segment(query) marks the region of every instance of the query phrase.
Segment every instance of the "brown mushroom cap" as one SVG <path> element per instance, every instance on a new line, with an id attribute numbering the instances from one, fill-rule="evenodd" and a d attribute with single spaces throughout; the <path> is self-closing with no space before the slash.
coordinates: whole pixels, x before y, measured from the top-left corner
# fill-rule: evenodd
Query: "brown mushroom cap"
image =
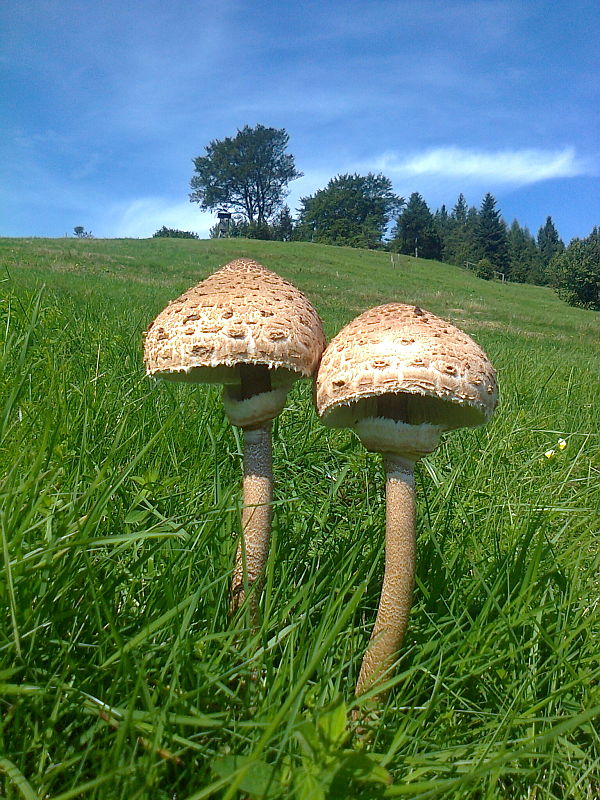
<path id="1" fill-rule="evenodd" d="M 241 382 L 238 366 L 242 364 L 267 366 L 272 373 L 273 386 L 288 385 L 299 376 L 311 376 L 317 367 L 325 342 L 321 320 L 313 307 L 300 291 L 287 281 L 250 259 L 238 259 L 229 263 L 170 303 L 156 318 L 146 333 L 144 355 L 147 372 L 151 376 L 183 381 L 237 385 Z"/>
<path id="2" fill-rule="evenodd" d="M 482 424 L 490 418 L 497 402 L 497 387 L 494 369 L 483 351 L 468 335 L 449 323 L 418 307 L 397 303 L 390 303 L 366 311 L 347 325 L 330 343 L 323 354 L 316 382 L 316 404 L 318 413 L 324 423 L 333 427 L 355 427 L 363 419 L 384 417 L 409 426 L 435 426 L 441 430 Z"/>

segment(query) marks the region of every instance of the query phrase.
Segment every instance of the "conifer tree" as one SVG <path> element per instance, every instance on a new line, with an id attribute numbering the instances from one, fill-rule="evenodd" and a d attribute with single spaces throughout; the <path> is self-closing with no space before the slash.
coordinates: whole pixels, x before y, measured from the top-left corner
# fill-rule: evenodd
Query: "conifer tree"
<path id="1" fill-rule="evenodd" d="M 506 275 L 509 267 L 508 254 L 508 247 L 506 226 L 496 206 L 496 199 L 488 192 L 482 202 L 479 213 L 476 239 L 480 258 L 489 258 L 495 270 Z"/>
<path id="2" fill-rule="evenodd" d="M 398 252 L 411 255 L 417 255 L 422 258 L 439 259 L 441 255 L 441 241 L 435 226 L 434 218 L 429 208 L 420 193 L 414 192 L 410 197 L 392 232 L 391 248 Z"/>
<path id="3" fill-rule="evenodd" d="M 469 209 L 464 196 L 461 192 L 449 216 L 448 223 L 448 231 L 444 245 L 444 259 L 459 266 L 464 266 L 465 261 L 474 260 L 472 230 L 468 218 Z"/>
<path id="4" fill-rule="evenodd" d="M 276 217 L 273 226 L 273 238 L 280 241 L 290 241 L 293 235 L 294 225 L 289 206 L 286 203 Z"/>
<path id="5" fill-rule="evenodd" d="M 522 227 L 515 218 L 508 233 L 508 246 L 509 268 L 508 276 L 510 281 L 536 283 L 540 272 L 540 259 L 535 239 L 527 227 Z"/>
<path id="6" fill-rule="evenodd" d="M 451 226 L 450 216 L 444 203 L 436 212 L 434 216 L 434 226 L 440 241 L 440 256 L 441 260 L 446 261 L 448 257 L 446 253 L 450 236 Z"/>
<path id="7" fill-rule="evenodd" d="M 451 217 L 460 225 L 466 225 L 467 219 L 468 210 L 468 206 L 464 196 L 461 192 L 451 213 Z"/>
<path id="8" fill-rule="evenodd" d="M 542 268 L 544 272 L 547 268 L 552 258 L 556 255 L 563 252 L 565 247 L 552 220 L 551 216 L 548 216 L 544 225 L 539 228 L 537 239 L 537 243 L 540 255 Z"/>

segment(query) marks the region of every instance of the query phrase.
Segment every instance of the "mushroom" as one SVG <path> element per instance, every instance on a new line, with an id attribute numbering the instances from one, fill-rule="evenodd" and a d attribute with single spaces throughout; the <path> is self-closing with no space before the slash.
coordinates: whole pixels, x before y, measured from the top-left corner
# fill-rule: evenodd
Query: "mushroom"
<path id="1" fill-rule="evenodd" d="M 232 261 L 170 303 L 151 324 L 145 336 L 144 357 L 148 375 L 174 381 L 223 384 L 223 404 L 230 422 L 244 430 L 242 536 L 237 551 L 230 596 L 230 610 L 233 614 L 245 601 L 246 591 L 254 588 L 251 604 L 251 617 L 256 622 L 258 593 L 268 554 L 271 521 L 272 477 L 271 422 L 283 409 L 291 385 L 301 376 L 311 377 L 317 368 L 325 343 L 321 319 L 304 295 L 290 283 L 253 260 L 243 258 Z"/>
<path id="2" fill-rule="evenodd" d="M 356 686 L 356 695 L 366 693 L 394 664 L 408 623 L 415 574 L 415 499 L 414 466 L 419 459 L 435 450 L 444 431 L 466 426 L 477 426 L 489 420 L 497 403 L 497 387 L 494 369 L 481 348 L 461 330 L 417 306 L 389 303 L 366 311 L 347 325 L 330 343 L 323 354 L 317 377 L 315 398 L 319 417 L 328 427 L 352 427 L 367 450 L 382 453 L 386 475 L 386 529 L 384 578 L 376 621 Z"/>

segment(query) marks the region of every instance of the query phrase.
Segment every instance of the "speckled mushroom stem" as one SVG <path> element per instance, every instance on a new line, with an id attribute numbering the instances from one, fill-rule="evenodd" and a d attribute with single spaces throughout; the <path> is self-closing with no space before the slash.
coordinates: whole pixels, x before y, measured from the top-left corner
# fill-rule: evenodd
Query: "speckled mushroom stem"
<path id="1" fill-rule="evenodd" d="M 386 521 L 385 570 L 377 617 L 372 633 L 370 643 L 364 657 L 356 688 L 356 694 L 360 695 L 368 691 L 378 679 L 386 673 L 395 661 L 407 627 L 411 607 L 414 582 L 416 550 L 415 523 L 415 499 L 414 468 L 411 463 L 392 455 L 385 455 L 384 460 L 386 475 Z"/>
<path id="2" fill-rule="evenodd" d="M 230 612 L 235 613 L 245 601 L 247 591 L 252 591 L 251 604 L 251 618 L 255 624 L 257 617 L 258 597 L 268 555 L 271 525 L 272 507 L 272 452 L 271 421 L 256 428 L 243 430 L 244 449 L 243 458 L 244 477 L 243 484 L 242 537 L 236 553 L 236 561 L 232 580 L 230 600 Z"/>

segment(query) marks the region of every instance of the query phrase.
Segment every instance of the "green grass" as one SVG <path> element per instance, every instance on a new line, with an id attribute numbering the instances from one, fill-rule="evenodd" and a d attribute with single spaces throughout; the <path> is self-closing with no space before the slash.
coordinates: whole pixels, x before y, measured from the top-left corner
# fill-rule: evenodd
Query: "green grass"
<path id="1" fill-rule="evenodd" d="M 245 241 L 4 239 L 0 249 L 0 798 L 19 798 L 278 798 L 595 798 L 600 795 L 598 557 L 600 319 L 597 314 L 567 307 L 547 288 L 489 283 L 448 265 L 405 258 L 393 268 L 386 254 L 314 245 Z M 257 634 L 227 617 L 228 584 L 239 526 L 240 436 L 224 419 L 218 389 L 153 383 L 143 375 L 140 334 L 166 302 L 228 260 L 239 255 L 255 257 L 299 286 L 318 307 L 330 336 L 362 309 L 389 300 L 412 301 L 460 325 L 479 341 L 498 369 L 502 404 L 486 428 L 455 432 L 417 469 L 419 561 L 414 609 L 391 693 L 379 718 L 361 732 L 352 720 L 353 689 L 376 610 L 383 567 L 384 485 L 380 459 L 365 452 L 350 432 L 324 430 L 312 410 L 308 382 L 297 384 L 274 430 L 276 496 L 273 545 Z M 548 460 L 560 437 L 568 446 Z"/>

